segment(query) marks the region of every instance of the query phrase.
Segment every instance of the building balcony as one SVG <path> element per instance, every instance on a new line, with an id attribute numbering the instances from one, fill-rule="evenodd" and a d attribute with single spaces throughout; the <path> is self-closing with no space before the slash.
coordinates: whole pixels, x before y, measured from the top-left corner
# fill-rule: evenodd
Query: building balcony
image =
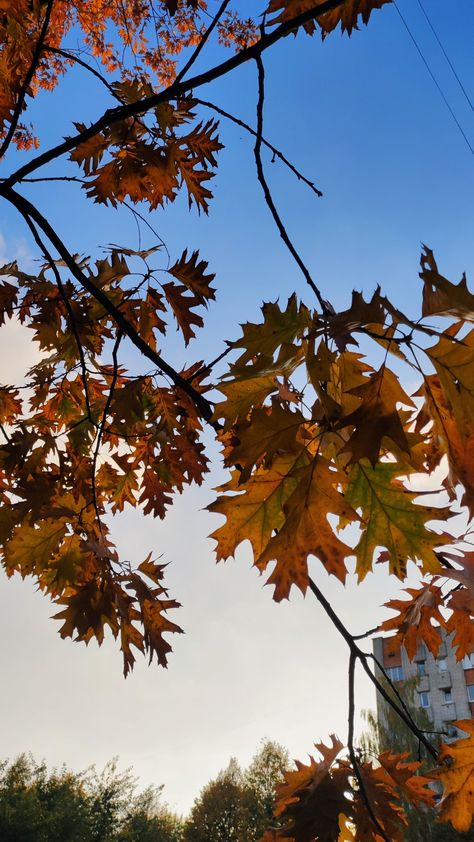
<path id="1" fill-rule="evenodd" d="M 452 682 L 451 675 L 449 671 L 444 671 L 437 674 L 435 680 L 435 686 L 439 689 L 448 689 L 452 686 Z"/>
<path id="2" fill-rule="evenodd" d="M 426 647 L 422 643 L 418 648 L 415 655 L 413 658 L 413 662 L 424 661 L 426 658 Z"/>
<path id="3" fill-rule="evenodd" d="M 418 692 L 428 692 L 430 689 L 430 684 L 429 677 L 430 676 L 426 675 L 418 678 L 417 684 L 417 688 Z"/>
<path id="4" fill-rule="evenodd" d="M 442 716 L 444 721 L 448 722 L 456 720 L 457 718 L 456 708 L 454 703 L 451 703 L 442 705 Z"/>

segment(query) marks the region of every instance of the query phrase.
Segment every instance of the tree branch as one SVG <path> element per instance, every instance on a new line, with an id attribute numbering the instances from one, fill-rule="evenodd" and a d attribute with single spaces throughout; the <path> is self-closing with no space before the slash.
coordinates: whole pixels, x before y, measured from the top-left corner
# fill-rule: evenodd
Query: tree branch
<path id="1" fill-rule="evenodd" d="M 307 283 L 313 291 L 321 307 L 323 315 L 329 315 L 329 309 L 305 264 L 290 239 L 273 200 L 269 187 L 264 174 L 261 152 L 263 125 L 264 87 L 265 80 L 263 63 L 260 54 L 255 59 L 258 70 L 258 87 L 257 120 L 256 140 L 254 151 L 258 180 L 261 184 L 265 199 L 282 239 L 290 253 L 300 269 Z"/>
<path id="2" fill-rule="evenodd" d="M 262 136 L 261 141 L 262 145 L 266 146 L 269 150 L 289 168 L 297 178 L 308 186 L 318 197 L 322 197 L 323 193 L 316 187 L 314 183 L 301 173 L 286 157 L 282 152 Z M 210 109 L 242 128 L 254 137 L 257 137 L 257 133 L 250 125 L 213 103 L 199 98 L 193 98 L 193 101 L 200 105 Z"/>
<path id="3" fill-rule="evenodd" d="M 309 577 L 309 586 L 318 601 L 323 608 L 335 627 L 339 632 L 346 642 L 350 650 L 359 661 L 367 675 L 385 701 L 390 705 L 404 723 L 424 746 L 429 754 L 436 760 L 437 758 L 437 753 L 435 749 L 423 733 L 416 725 L 409 715 L 392 699 L 387 691 L 370 669 L 367 662 L 371 655 L 364 653 L 356 643 L 354 638 L 344 625 L 331 605 L 322 592 L 311 577 Z"/>
<path id="4" fill-rule="evenodd" d="M 50 21 L 54 0 L 48 0 L 42 27 L 38 39 L 32 58 L 31 63 L 19 93 L 8 131 L 0 147 L 0 159 L 4 156 L 9 146 L 17 127 L 23 108 L 28 89 L 33 79 L 37 69 Z"/>
<path id="5" fill-rule="evenodd" d="M 217 430 L 220 426 L 212 420 L 213 410 L 210 402 L 145 342 L 128 320 L 101 289 L 96 286 L 79 267 L 65 245 L 47 220 L 28 200 L 4 185 L 3 190 L 4 195 L 26 220 L 30 217 L 43 232 L 57 251 L 74 277 L 103 307 L 139 351 L 147 358 L 164 374 L 168 376 L 176 386 L 183 390 L 193 401 L 204 420 Z"/>
<path id="6" fill-rule="evenodd" d="M 56 283 L 67 312 L 69 317 L 70 325 L 77 345 L 80 362 L 81 374 L 84 390 L 84 395 L 88 420 L 94 425 L 90 401 L 87 377 L 87 370 L 84 352 L 71 305 L 63 285 L 61 277 L 54 260 L 47 247 L 39 235 L 35 225 L 32 222 L 29 216 L 25 214 L 24 217 L 26 223 L 29 228 L 36 243 L 48 262 L 55 277 Z"/>
<path id="7" fill-rule="evenodd" d="M 344 0 L 326 0 L 321 3 L 285 22 L 253 44 L 221 63 L 194 77 L 178 82 L 174 82 L 164 90 L 142 100 L 107 110 L 99 119 L 88 128 L 40 154 L 14 172 L 5 182 L 5 186 L 12 186 L 37 169 L 75 148 L 79 144 L 93 137 L 103 130 L 129 117 L 144 113 L 164 102 L 181 98 L 188 93 L 225 75 L 249 61 L 256 58 L 291 32 L 306 23 L 344 4 Z M 4 192 L 1 188 L 0 195 Z"/>
<path id="8" fill-rule="evenodd" d="M 81 66 L 99 80 L 107 89 L 112 96 L 120 102 L 123 102 L 112 86 L 102 74 L 82 59 L 69 52 L 58 47 L 54 47 L 46 44 L 44 46 L 44 50 L 61 56 Z"/>
<path id="9" fill-rule="evenodd" d="M 348 679 L 348 749 L 352 767 L 358 784 L 360 793 L 373 824 L 386 842 L 391 842 L 377 818 L 374 811 L 366 790 L 359 763 L 354 747 L 354 727 L 355 705 L 355 668 L 358 655 L 351 649 L 349 660 Z"/>
<path id="10" fill-rule="evenodd" d="M 199 55 L 229 4 L 230 0 L 223 0 L 217 12 L 196 48 L 184 66 L 178 74 L 175 80 L 175 84 L 179 84 L 196 61 Z"/>

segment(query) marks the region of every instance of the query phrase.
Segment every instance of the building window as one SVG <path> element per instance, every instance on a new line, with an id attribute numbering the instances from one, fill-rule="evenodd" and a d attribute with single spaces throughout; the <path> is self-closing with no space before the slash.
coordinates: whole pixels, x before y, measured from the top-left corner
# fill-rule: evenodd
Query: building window
<path id="1" fill-rule="evenodd" d="M 397 666 L 395 667 L 390 667 L 385 669 L 386 674 L 388 678 L 392 681 L 403 681 L 404 677 L 403 666 Z"/>
<path id="2" fill-rule="evenodd" d="M 447 704 L 452 702 L 452 690 L 450 689 L 446 689 L 444 690 L 443 691 L 443 704 Z"/>
<path id="3" fill-rule="evenodd" d="M 417 672 L 419 677 L 423 677 L 426 676 L 426 662 L 424 661 L 419 661 L 417 665 Z"/>
<path id="4" fill-rule="evenodd" d="M 464 669 L 469 669 L 474 668 L 474 652 L 473 654 L 464 656 L 462 663 Z"/>
<path id="5" fill-rule="evenodd" d="M 474 702 L 474 685 L 467 685 L 467 688 L 468 698 L 470 702 Z"/>
<path id="6" fill-rule="evenodd" d="M 427 692 L 420 692 L 419 695 L 420 706 L 424 708 L 428 708 L 430 706 L 430 702 L 429 693 Z M 473 685 L 473 689 L 474 691 L 474 687 Z"/>
<path id="7" fill-rule="evenodd" d="M 438 660 L 438 668 L 439 672 L 443 672 L 447 671 L 447 662 L 445 658 L 443 658 Z"/>
<path id="8" fill-rule="evenodd" d="M 452 738 L 456 738 L 458 735 L 458 731 L 456 727 L 451 723 L 444 723 L 443 726 L 443 730 L 447 737 Z"/>

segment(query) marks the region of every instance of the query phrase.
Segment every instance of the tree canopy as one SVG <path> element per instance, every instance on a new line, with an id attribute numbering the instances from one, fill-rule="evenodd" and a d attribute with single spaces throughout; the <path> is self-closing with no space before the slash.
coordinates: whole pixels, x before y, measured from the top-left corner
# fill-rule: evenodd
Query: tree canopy
<path id="1" fill-rule="evenodd" d="M 311 37 L 331 38 L 336 29 L 349 36 L 392 0 L 271 0 L 250 20 L 242 2 L 206 5 L 202 0 L 6 0 L 0 22 L 0 118 L 2 169 L 0 197 L 19 213 L 41 259 L 35 274 L 12 261 L 1 269 L 0 324 L 14 318 L 29 328 L 39 354 L 25 382 L 0 388 L 0 542 L 5 573 L 31 576 L 56 605 L 61 637 L 101 643 L 107 628 L 119 642 L 127 676 L 139 652 L 165 667 L 171 647 L 168 636 L 181 631 L 165 581 L 165 563 L 151 555 L 130 561 L 120 558 L 114 543 L 112 515 L 130 505 L 161 519 L 186 485 L 203 483 L 209 469 L 204 429 L 219 443 L 229 475 L 209 510 L 225 519 L 213 530 L 217 561 L 234 555 L 241 542 L 250 541 L 255 567 L 266 575 L 276 601 L 288 598 L 293 588 L 312 592 L 349 646 L 349 729 L 346 753 L 337 737 L 317 745 L 320 758 L 287 773 L 276 809 L 279 824 L 262 837 L 309 842 L 314 839 L 402 840 L 405 821 L 403 797 L 422 803 L 434 800 L 416 761 L 380 755 L 379 765 L 359 760 L 354 745 L 354 674 L 358 664 L 380 690 L 369 656 L 341 621 L 307 568 L 310 556 L 344 584 L 348 560 L 355 557 L 359 582 L 380 562 L 404 584 L 409 560 L 417 565 L 423 580 L 405 598 L 387 603 L 396 615 L 382 625 L 412 656 L 421 640 L 435 655 L 441 643 L 436 624 L 454 633 L 458 659 L 474 650 L 473 553 L 466 551 L 474 508 L 473 462 L 474 440 L 474 297 L 464 275 L 457 283 L 443 276 L 431 247 L 422 246 L 417 310 L 408 312 L 378 288 L 369 298 L 354 290 L 345 309 L 336 311 L 289 237 L 267 181 L 263 151 L 266 147 L 317 195 L 319 189 L 264 137 L 265 53 L 280 40 L 301 30 Z M 92 258 L 76 255 L 28 193 L 31 182 L 63 180 L 112 211 L 125 205 L 153 211 L 184 195 L 192 213 L 209 213 L 220 148 L 218 118 L 234 120 L 253 137 L 256 177 L 277 230 L 308 285 L 308 300 L 269 301 L 216 360 L 193 359 L 184 369 L 174 365 L 166 350 L 171 325 L 177 325 L 186 348 L 205 325 L 205 315 L 220 286 L 206 258 L 184 241 L 182 253 L 171 257 L 158 237 L 151 248 L 112 245 L 106 254 Z M 433 758 L 433 775 L 444 787 L 438 815 L 461 832 L 469 828 L 473 814 L 474 734 L 472 721 L 458 723 L 468 736 L 437 750 L 397 700 L 391 704 Z M 49 145 L 38 136 L 26 113 L 40 90 L 55 91 L 75 64 L 85 68 L 109 98 L 109 107 L 91 123 L 88 114 L 79 114 L 70 135 Z M 256 67 L 257 105 L 254 127 L 233 116 L 200 100 L 200 90 L 248 62 Z M 198 74 L 194 67 L 216 41 L 229 53 Z M 462 506 L 468 525 L 463 535 L 449 523 Z M 83 45 L 84 53 L 67 45 L 70 33 Z M 11 146 L 28 154 L 19 167 Z M 52 162 L 64 169 L 51 176 Z"/>

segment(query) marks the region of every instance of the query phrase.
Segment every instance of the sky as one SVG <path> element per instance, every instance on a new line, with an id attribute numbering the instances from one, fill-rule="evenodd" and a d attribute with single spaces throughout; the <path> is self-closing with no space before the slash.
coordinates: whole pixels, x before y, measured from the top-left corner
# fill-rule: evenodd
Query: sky
<path id="1" fill-rule="evenodd" d="M 186 812 L 202 786 L 234 757 L 247 765 L 262 738 L 276 739 L 301 759 L 332 732 L 347 738 L 347 649 L 310 594 L 293 593 L 289 602 L 278 605 L 251 564 L 249 548 L 242 545 L 235 560 L 216 566 L 210 534 L 222 521 L 203 510 L 213 498 L 212 488 L 225 478 L 215 446 L 209 441 L 214 468 L 207 484 L 183 493 L 162 523 L 129 509 L 113 521 L 113 536 L 125 558 L 141 561 L 151 549 L 169 563 L 167 583 L 183 606 L 175 618 L 187 633 L 175 639 L 167 671 L 138 661 L 132 676 L 123 681 L 119 649 L 108 639 L 101 648 L 60 640 L 50 603 L 26 580 L 0 578 L 0 635 L 2 642 L 1 757 L 12 757 L 25 750 L 55 766 L 65 762 L 77 771 L 95 763 L 99 768 L 117 754 L 122 768 L 132 766 L 142 786 L 165 784 L 164 797 L 177 811 Z M 325 194 L 320 200 L 268 156 L 265 168 L 288 230 L 324 293 L 337 309 L 348 307 L 353 287 L 370 294 L 377 284 L 406 311 L 415 312 L 420 300 L 418 269 L 421 241 L 434 249 L 442 272 L 454 281 L 474 267 L 473 208 L 473 157 L 394 8 L 386 7 L 349 40 L 336 34 L 326 40 L 289 37 L 265 56 L 267 83 L 264 132 Z M 222 351 L 224 340 L 239 337 L 239 323 L 258 320 L 262 300 L 285 300 L 294 291 L 312 306 L 311 296 L 277 233 L 256 180 L 251 141 L 240 128 L 222 123 L 220 133 L 223 144 L 209 217 L 188 213 L 184 200 L 149 217 L 175 257 L 185 248 L 198 248 L 216 275 L 218 297 L 206 316 L 206 330 L 187 351 L 172 331 L 165 351 L 177 368 L 196 358 L 210 359 Z M 137 231 L 131 215 L 86 203 L 74 187 L 35 185 L 24 191 L 48 216 L 72 251 L 90 254 L 109 242 L 137 246 Z M 359 587 L 350 576 L 346 589 L 328 577 L 315 560 L 310 571 L 353 633 L 363 632 L 389 615 L 381 604 L 399 593 L 400 585 L 381 567 Z M 81 73 L 73 72 L 57 94 L 41 96 L 30 110 L 47 146 L 72 132 L 72 120 L 94 120 L 109 103 Z M 474 10 L 469 0 L 460 0 L 447 17 L 445 1 L 423 0 L 466 89 L 474 96 Z M 399 6 L 470 142 L 474 145 L 474 117 L 415 1 L 399 0 Z M 254 124 L 256 93 L 255 67 L 244 67 L 199 93 Z M 12 324 L 0 332 L 0 379 L 10 383 L 22 378 L 35 353 L 27 332 Z M 35 250 L 18 218 L 7 207 L 0 207 L 0 254 L 6 261 L 16 256 L 26 269 L 34 266 Z M 359 709 L 375 706 L 373 689 L 359 676 L 357 698 Z M 221 51 L 213 49 L 201 59 L 200 70 L 221 58 Z M 153 245 L 153 237 L 143 228 L 143 243 Z M 62 175 L 61 162 L 48 172 Z"/>

